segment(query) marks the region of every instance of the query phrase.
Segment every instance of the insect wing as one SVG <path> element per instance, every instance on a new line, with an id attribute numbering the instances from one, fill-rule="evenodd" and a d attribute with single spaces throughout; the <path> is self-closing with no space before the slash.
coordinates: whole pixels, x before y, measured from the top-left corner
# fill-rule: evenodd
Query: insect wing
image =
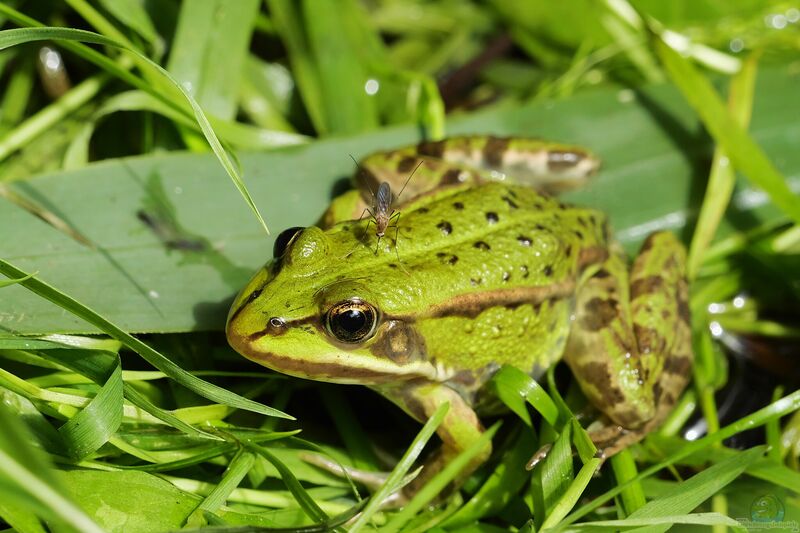
<path id="1" fill-rule="evenodd" d="M 375 211 L 376 216 L 389 213 L 392 199 L 392 195 L 389 183 L 385 182 L 382 182 L 378 189 L 375 201 Z"/>

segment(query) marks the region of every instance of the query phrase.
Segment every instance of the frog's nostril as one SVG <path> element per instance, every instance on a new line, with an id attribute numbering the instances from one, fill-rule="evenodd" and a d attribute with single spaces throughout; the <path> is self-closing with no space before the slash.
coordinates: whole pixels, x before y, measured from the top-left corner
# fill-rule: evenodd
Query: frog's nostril
<path id="1" fill-rule="evenodd" d="M 273 317 L 269 319 L 266 333 L 272 335 L 280 335 L 286 332 L 287 328 L 286 322 L 283 318 L 279 317 Z"/>

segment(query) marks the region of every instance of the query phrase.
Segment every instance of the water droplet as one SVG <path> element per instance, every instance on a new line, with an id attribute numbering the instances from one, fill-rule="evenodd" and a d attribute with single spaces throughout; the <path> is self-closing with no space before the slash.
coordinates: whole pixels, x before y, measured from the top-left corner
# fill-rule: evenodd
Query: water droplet
<path id="1" fill-rule="evenodd" d="M 379 91 L 380 85 L 378 81 L 374 79 L 368 79 L 365 84 L 364 88 L 365 92 L 369 95 L 374 95 Z"/>
<path id="2" fill-rule="evenodd" d="M 736 53 L 741 52 L 744 48 L 744 43 L 743 39 L 739 38 L 733 38 L 729 44 L 729 48 L 732 52 Z"/>
<path id="3" fill-rule="evenodd" d="M 148 291 L 148 296 L 151 298 L 156 299 L 160 297 L 160 295 L 157 291 L 153 290 L 149 290 L 151 291 Z"/>
<path id="4" fill-rule="evenodd" d="M 629 89 L 625 89 L 621 90 L 617 93 L 617 100 L 621 103 L 629 103 L 635 100 L 635 92 Z"/>

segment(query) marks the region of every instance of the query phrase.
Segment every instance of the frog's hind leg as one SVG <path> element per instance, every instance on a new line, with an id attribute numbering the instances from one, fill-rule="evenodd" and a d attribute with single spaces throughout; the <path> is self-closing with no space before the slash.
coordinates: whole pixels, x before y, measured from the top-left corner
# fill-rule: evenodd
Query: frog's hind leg
<path id="1" fill-rule="evenodd" d="M 576 297 L 576 316 L 565 354 L 565 358 L 586 396 L 605 415 L 589 428 L 589 434 L 606 457 L 641 439 L 660 424 L 671 409 L 689 380 L 692 360 L 687 285 L 684 274 L 685 250 L 670 232 L 658 232 L 648 237 L 628 276 L 622 253 L 614 253 L 580 288 Z"/>
<path id="2" fill-rule="evenodd" d="M 585 149 L 576 146 L 561 144 L 541 139 L 530 138 L 473 135 L 453 137 L 442 141 L 420 143 L 417 147 L 417 155 L 422 156 L 433 156 L 449 163 L 462 165 L 482 170 L 483 175 L 489 179 L 504 180 L 532 186 L 549 193 L 556 193 L 581 187 L 591 175 L 595 173 L 600 164 L 599 159 Z"/>

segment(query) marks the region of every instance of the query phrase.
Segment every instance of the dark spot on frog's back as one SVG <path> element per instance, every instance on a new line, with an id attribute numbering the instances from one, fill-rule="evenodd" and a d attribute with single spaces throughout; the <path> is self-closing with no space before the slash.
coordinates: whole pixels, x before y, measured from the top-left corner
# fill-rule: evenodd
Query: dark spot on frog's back
<path id="1" fill-rule="evenodd" d="M 589 331 L 597 331 L 606 327 L 618 316 L 618 302 L 614 299 L 604 299 L 595 297 L 588 301 L 583 310 L 583 315 L 581 319 L 581 326 Z"/>
<path id="2" fill-rule="evenodd" d="M 397 171 L 400 173 L 405 173 L 409 172 L 414 169 L 418 162 L 418 161 L 415 157 L 407 156 L 402 158 L 399 162 L 397 166 Z"/>
<path id="3" fill-rule="evenodd" d="M 473 244 L 473 248 L 474 247 L 481 250 L 488 251 L 491 249 L 489 244 L 483 241 L 478 241 Z"/>
<path id="4" fill-rule="evenodd" d="M 590 362 L 579 367 L 578 372 L 583 379 L 592 384 L 603 394 L 603 398 L 609 407 L 624 401 L 624 396 L 621 390 L 613 384 L 610 376 L 609 369 L 605 364 L 597 362 Z"/>
<path id="5" fill-rule="evenodd" d="M 483 151 L 484 159 L 489 166 L 496 167 L 502 166 L 503 157 L 508 147 L 509 141 L 507 138 L 494 137 L 490 137 L 484 147 Z"/>
<path id="6" fill-rule="evenodd" d="M 436 227 L 441 231 L 443 235 L 447 236 L 447 235 L 451 234 L 453 229 L 451 224 L 449 222 L 445 221 L 441 221 Z"/>
<path id="7" fill-rule="evenodd" d="M 630 291 L 631 299 L 635 299 L 641 296 L 654 293 L 661 289 L 664 285 L 664 281 L 662 277 L 657 275 L 635 279 L 631 284 Z"/>
<path id="8" fill-rule="evenodd" d="M 445 141 L 425 141 L 427 142 L 422 142 L 417 145 L 417 153 L 421 155 L 433 157 L 441 160 L 445 147 Z"/>
<path id="9" fill-rule="evenodd" d="M 499 217 L 497 213 L 493 212 L 487 212 L 485 216 L 488 223 L 490 224 L 494 224 L 498 222 L 499 221 Z"/>
<path id="10" fill-rule="evenodd" d="M 682 355 L 675 355 L 667 358 L 664 363 L 663 373 L 687 376 L 691 370 L 692 360 L 690 356 Z"/>
<path id="11" fill-rule="evenodd" d="M 384 330 L 370 347 L 370 352 L 379 357 L 385 357 L 400 365 L 406 364 L 426 354 L 426 346 L 423 338 L 412 325 L 400 320 L 391 320 Z"/>
<path id="12" fill-rule="evenodd" d="M 447 171 L 443 174 L 439 184 L 445 185 L 456 184 L 461 182 L 462 170 L 453 168 Z"/>
<path id="13" fill-rule="evenodd" d="M 518 208 L 518 204 L 509 196 L 503 196 L 502 199 L 508 205 L 510 209 L 516 209 Z"/>
<path id="14" fill-rule="evenodd" d="M 459 260 L 458 256 L 449 253 L 441 252 L 437 252 L 436 256 L 440 261 L 443 264 L 455 265 Z"/>
<path id="15" fill-rule="evenodd" d="M 453 205 L 454 209 L 459 210 L 459 211 L 464 209 L 464 204 L 461 202 L 454 202 Z"/>

